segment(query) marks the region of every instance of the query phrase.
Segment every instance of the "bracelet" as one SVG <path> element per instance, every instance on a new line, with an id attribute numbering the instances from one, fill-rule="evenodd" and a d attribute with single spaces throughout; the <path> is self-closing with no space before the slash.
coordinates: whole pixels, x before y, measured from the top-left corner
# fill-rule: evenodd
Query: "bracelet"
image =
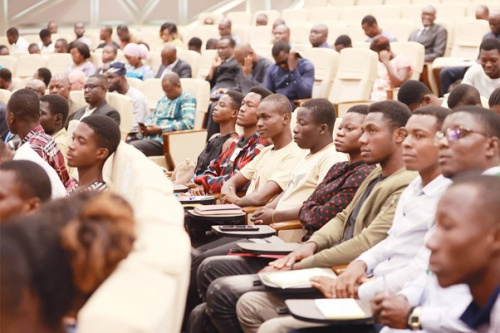
<path id="1" fill-rule="evenodd" d="M 272 218 L 272 223 L 276 223 L 275 218 L 274 220 L 274 216 L 276 212 L 276 210 L 274 210 L 272 214 L 271 220 Z"/>

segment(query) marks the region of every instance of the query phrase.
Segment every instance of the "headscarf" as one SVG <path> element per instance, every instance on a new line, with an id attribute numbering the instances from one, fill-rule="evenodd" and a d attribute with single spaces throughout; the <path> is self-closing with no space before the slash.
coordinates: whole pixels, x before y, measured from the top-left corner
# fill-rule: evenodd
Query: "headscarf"
<path id="1" fill-rule="evenodd" d="M 149 57 L 149 51 L 146 46 L 142 44 L 130 43 L 128 44 L 127 44 L 123 50 L 124 54 L 133 57 L 137 57 L 141 59 L 148 59 Z"/>

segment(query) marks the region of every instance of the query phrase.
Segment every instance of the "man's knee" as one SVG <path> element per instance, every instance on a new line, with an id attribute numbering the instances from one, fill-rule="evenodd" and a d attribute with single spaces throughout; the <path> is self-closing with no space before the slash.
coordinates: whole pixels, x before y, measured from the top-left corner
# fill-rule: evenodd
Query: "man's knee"
<path id="1" fill-rule="evenodd" d="M 240 297 L 237 303 L 236 310 L 238 319 L 243 326 L 249 326 L 254 324 L 256 320 L 257 314 L 262 310 L 258 305 L 259 303 L 257 297 L 255 292 L 248 292 Z"/>

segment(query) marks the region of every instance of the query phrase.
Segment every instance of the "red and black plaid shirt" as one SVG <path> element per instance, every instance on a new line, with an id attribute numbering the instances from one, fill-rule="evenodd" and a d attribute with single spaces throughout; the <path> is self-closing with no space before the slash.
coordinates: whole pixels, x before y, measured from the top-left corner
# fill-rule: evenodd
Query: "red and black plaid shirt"
<path id="1" fill-rule="evenodd" d="M 31 148 L 55 170 L 64 185 L 68 191 L 70 177 L 66 169 L 63 156 L 52 137 L 45 133 L 42 126 L 38 125 L 30 131 L 22 141 L 21 145 L 27 142 L 29 143 Z"/>

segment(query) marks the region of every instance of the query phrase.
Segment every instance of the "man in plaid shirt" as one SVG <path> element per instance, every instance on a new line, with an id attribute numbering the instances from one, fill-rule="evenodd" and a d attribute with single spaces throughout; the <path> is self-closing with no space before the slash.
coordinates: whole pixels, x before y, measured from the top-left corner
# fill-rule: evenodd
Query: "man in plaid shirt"
<path id="1" fill-rule="evenodd" d="M 133 146 L 142 152 L 147 156 L 152 156 L 163 155 L 163 141 L 162 134 L 167 132 L 192 129 L 194 126 L 194 120 L 196 105 L 196 101 L 195 97 L 188 93 L 182 91 L 182 89 L 179 77 L 176 73 L 167 73 L 162 80 L 162 88 L 165 94 L 158 102 L 155 109 L 146 119 L 144 124 L 139 123 L 139 130 L 143 137 L 142 139 L 131 142 Z"/>
<path id="2" fill-rule="evenodd" d="M 202 175 L 195 177 L 194 182 L 199 185 L 190 192 L 195 195 L 203 195 L 206 193 L 220 193 L 222 187 L 225 182 L 240 170 L 256 156 L 260 153 L 263 148 L 271 144 L 267 139 L 262 139 L 256 131 L 257 120 L 256 111 L 262 99 L 271 94 L 270 90 L 257 86 L 252 88 L 242 101 L 236 124 L 243 127 L 244 134 L 234 139 L 229 148 L 216 159 L 211 162 L 207 169 Z"/>
<path id="3" fill-rule="evenodd" d="M 53 168 L 56 172 L 64 185 L 68 190 L 69 182 L 69 176 L 65 166 L 64 158 L 52 137 L 45 133 L 39 121 L 40 113 L 39 107 L 40 105 L 38 95 L 30 90 L 22 89 L 15 92 L 11 97 L 7 105 L 7 114 L 6 118 L 9 129 L 13 134 L 18 134 L 21 140 L 21 145 L 28 143 L 33 150 Z"/>

